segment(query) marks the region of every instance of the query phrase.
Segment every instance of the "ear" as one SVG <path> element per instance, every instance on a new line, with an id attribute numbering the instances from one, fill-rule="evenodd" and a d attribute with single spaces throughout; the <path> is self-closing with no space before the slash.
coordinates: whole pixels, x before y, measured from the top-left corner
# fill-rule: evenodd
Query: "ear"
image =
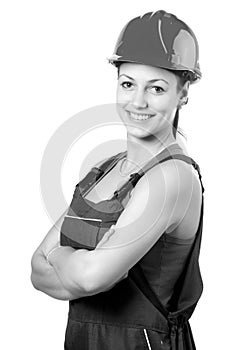
<path id="1" fill-rule="evenodd" d="M 180 91 L 179 101 L 178 108 L 180 108 L 184 105 L 187 104 L 188 100 L 188 94 L 190 83 L 189 79 L 188 82 L 187 80 Z"/>
<path id="2" fill-rule="evenodd" d="M 190 83 L 189 79 L 188 81 L 186 81 L 181 90 L 181 98 L 185 98 L 184 99 L 188 97 L 188 94 Z"/>

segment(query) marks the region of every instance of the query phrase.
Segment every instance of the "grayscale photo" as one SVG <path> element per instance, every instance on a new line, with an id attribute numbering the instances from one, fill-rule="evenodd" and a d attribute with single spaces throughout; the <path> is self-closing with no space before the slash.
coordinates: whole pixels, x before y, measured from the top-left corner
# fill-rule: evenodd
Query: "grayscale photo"
<path id="1" fill-rule="evenodd" d="M 5 3 L 3 25 L 6 38 L 3 42 L 3 104 L 7 130 L 3 137 L 4 146 L 10 144 L 5 161 L 9 186 L 5 185 L 7 214 L 6 237 L 10 238 L 11 251 L 5 246 L 3 282 L 5 287 L 3 293 L 4 349 L 109 350 L 181 350 L 230 349 L 230 340 L 225 336 L 230 330 L 231 295 L 232 291 L 230 275 L 231 240 L 229 222 L 231 206 L 227 203 L 232 196 L 231 171 L 229 167 L 232 147 L 229 120 L 231 71 L 228 67 L 230 22 L 228 8 L 224 8 L 224 19 L 216 5 L 180 2 L 176 4 L 168 1 L 79 3 L 73 2 L 15 2 L 14 11 Z M 15 331 L 11 319 L 16 315 L 20 317 Z M 14 197 L 6 193 L 9 188 L 14 190 Z M 15 198 L 16 213 L 10 209 Z"/>
<path id="2" fill-rule="evenodd" d="M 187 104 L 190 85 L 199 81 L 202 76 L 199 61 L 199 48 L 196 36 L 186 23 L 173 14 L 161 10 L 146 13 L 130 20 L 121 32 L 112 55 L 109 60 L 116 68 L 118 73 L 117 98 L 116 104 L 119 116 L 127 130 L 127 147 L 125 151 L 115 154 L 92 167 L 83 179 L 76 185 L 71 204 L 61 219 L 60 226 L 56 225 L 51 229 L 35 252 L 32 259 L 32 283 L 35 288 L 56 299 L 69 300 L 69 312 L 64 349 L 100 350 L 104 349 L 196 349 L 189 320 L 202 293 L 202 281 L 198 261 L 201 244 L 204 208 L 204 192 L 200 167 L 189 155 L 185 146 L 185 138 L 178 125 L 180 110 Z M 103 193 L 102 197 L 98 199 L 98 193 Z M 115 184 L 121 184 L 117 190 Z"/>

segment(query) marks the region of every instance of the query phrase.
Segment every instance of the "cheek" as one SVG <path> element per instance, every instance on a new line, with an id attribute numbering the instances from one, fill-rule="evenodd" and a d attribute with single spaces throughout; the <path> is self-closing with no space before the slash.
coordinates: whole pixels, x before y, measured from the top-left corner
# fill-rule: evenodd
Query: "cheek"
<path id="1" fill-rule="evenodd" d="M 172 111 L 176 106 L 176 96 L 174 95 L 165 94 L 163 95 L 154 97 L 153 95 L 148 102 L 149 102 L 152 108 L 158 112 L 165 114 Z"/>
<path id="2" fill-rule="evenodd" d="M 116 98 L 118 103 L 124 103 L 129 101 L 130 99 L 129 93 L 128 95 L 126 92 L 125 92 L 121 90 L 123 89 L 119 88 L 117 90 Z"/>

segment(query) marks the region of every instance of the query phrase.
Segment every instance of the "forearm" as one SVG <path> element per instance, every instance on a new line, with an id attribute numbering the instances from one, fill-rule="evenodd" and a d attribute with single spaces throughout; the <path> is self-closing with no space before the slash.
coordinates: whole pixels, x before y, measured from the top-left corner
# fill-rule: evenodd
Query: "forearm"
<path id="1" fill-rule="evenodd" d="M 89 251 L 85 249 L 80 249 L 76 250 L 70 247 L 61 247 L 55 250 L 49 257 L 49 260 L 62 282 L 65 287 L 72 293 L 76 295 L 80 293 L 84 296 L 89 296 L 104 292 L 114 287 L 120 281 L 128 276 L 128 272 L 115 281 L 110 284 L 109 285 L 95 287 L 99 284 L 95 282 L 98 279 L 98 275 L 93 267 L 93 261 L 90 257 L 94 251 Z"/>
<path id="2" fill-rule="evenodd" d="M 92 291 L 88 287 L 88 269 L 87 264 L 89 251 L 85 249 L 74 249 L 70 247 L 60 247 L 52 252 L 49 258 L 49 262 L 53 267 L 59 278 L 67 290 L 74 294 L 85 296 L 93 295 Z"/>
<path id="3" fill-rule="evenodd" d="M 79 292 L 74 294 L 65 288 L 53 267 L 46 260 L 45 256 L 42 252 L 35 254 L 32 259 L 32 266 L 31 281 L 34 287 L 44 293 L 54 298 L 61 300 L 71 300 L 79 298 L 85 296 Z"/>

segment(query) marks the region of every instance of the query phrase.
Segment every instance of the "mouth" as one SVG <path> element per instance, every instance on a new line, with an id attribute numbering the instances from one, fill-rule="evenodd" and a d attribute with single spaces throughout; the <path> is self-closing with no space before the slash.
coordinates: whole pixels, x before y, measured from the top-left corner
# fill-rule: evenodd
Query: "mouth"
<path id="1" fill-rule="evenodd" d="M 150 119 L 155 116 L 151 114 L 140 114 L 127 111 L 128 116 L 132 119 L 134 120 L 141 121 L 145 121 Z"/>

